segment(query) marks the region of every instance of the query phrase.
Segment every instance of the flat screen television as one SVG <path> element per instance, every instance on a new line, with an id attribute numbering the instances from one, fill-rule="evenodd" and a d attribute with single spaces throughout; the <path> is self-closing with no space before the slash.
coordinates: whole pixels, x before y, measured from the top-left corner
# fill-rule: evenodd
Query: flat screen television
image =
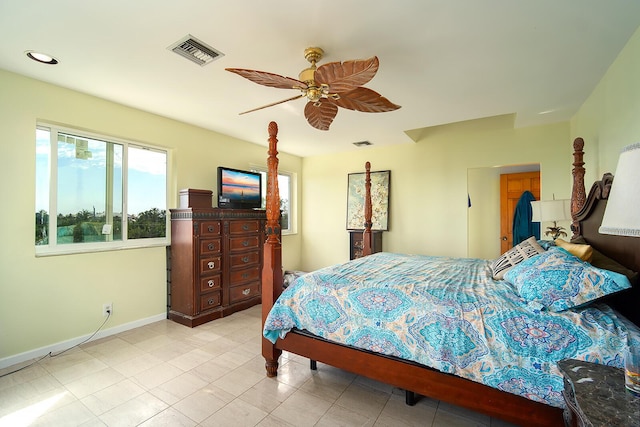
<path id="1" fill-rule="evenodd" d="M 218 167 L 218 208 L 224 208 L 247 209 L 260 208 L 262 200 L 262 175 L 258 172 L 254 172 L 235 169 L 224 167 Z"/>

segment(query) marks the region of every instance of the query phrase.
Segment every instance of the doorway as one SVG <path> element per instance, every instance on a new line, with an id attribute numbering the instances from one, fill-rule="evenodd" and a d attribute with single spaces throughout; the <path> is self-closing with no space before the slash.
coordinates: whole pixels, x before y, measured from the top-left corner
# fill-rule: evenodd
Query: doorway
<path id="1" fill-rule="evenodd" d="M 467 169 L 467 187 L 469 198 L 469 204 L 467 220 L 467 230 L 468 244 L 467 253 L 470 258 L 494 259 L 501 255 L 501 225 L 500 202 L 500 175 L 505 174 L 512 174 L 528 172 L 540 172 L 540 166 L 538 163 L 503 166 L 484 166 Z"/>
<path id="2" fill-rule="evenodd" d="M 513 247 L 513 219 L 516 206 L 520 198 L 525 191 L 530 191 L 536 200 L 540 200 L 540 172 L 538 171 L 518 173 L 501 174 L 500 179 L 500 225 L 501 247 L 501 253 L 505 252 Z"/>

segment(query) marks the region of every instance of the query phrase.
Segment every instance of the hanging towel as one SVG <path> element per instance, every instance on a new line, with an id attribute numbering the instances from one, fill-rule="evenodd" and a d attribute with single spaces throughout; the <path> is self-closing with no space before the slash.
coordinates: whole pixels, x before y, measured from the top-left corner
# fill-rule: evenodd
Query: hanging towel
<path id="1" fill-rule="evenodd" d="M 540 223 L 536 222 L 532 222 L 532 210 L 530 202 L 536 200 L 533 194 L 529 191 L 525 191 L 519 199 L 514 212 L 512 228 L 513 226 L 513 247 L 525 240 L 534 235 L 539 241 L 540 237 Z"/>

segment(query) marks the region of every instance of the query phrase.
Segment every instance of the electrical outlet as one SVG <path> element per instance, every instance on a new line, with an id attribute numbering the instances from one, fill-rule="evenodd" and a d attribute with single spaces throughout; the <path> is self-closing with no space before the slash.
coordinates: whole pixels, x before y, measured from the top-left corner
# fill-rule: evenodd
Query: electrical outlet
<path id="1" fill-rule="evenodd" d="M 107 303 L 103 304 L 103 316 L 108 316 L 109 314 L 113 315 L 113 304 L 111 303 Z"/>

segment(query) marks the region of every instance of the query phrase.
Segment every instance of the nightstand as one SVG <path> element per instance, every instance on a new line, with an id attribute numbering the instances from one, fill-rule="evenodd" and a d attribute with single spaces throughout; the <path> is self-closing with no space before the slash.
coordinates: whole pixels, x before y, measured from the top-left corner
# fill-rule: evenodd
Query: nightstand
<path id="1" fill-rule="evenodd" d="M 640 426 L 640 398 L 634 396 L 626 390 L 624 383 L 624 374 L 623 369 L 571 359 L 559 361 L 558 366 L 564 378 L 564 385 L 563 396 L 567 407 L 564 412 L 566 426 Z"/>
<path id="2" fill-rule="evenodd" d="M 362 257 L 363 245 L 363 230 L 353 230 L 349 231 L 350 235 L 350 260 Z M 382 251 L 382 231 L 372 231 L 372 238 L 371 245 L 372 253 L 377 253 Z"/>

